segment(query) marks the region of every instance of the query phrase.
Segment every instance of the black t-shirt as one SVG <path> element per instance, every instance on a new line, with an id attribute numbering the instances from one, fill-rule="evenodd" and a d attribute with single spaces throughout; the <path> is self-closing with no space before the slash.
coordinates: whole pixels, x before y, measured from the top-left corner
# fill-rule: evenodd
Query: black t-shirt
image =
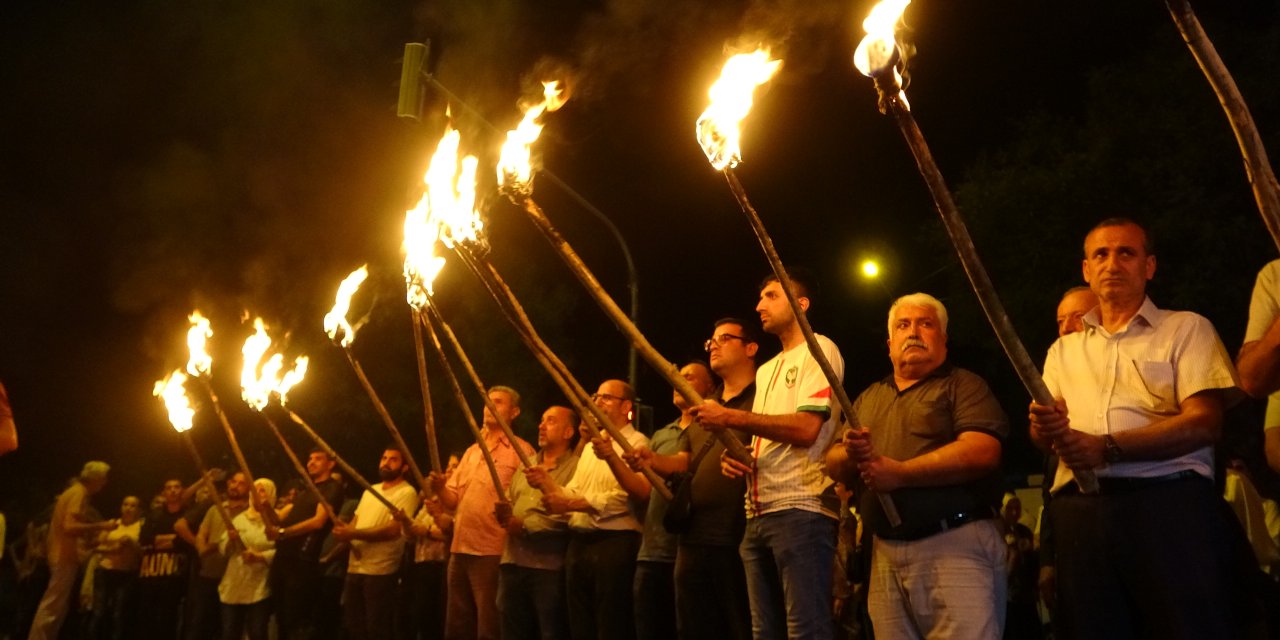
<path id="1" fill-rule="evenodd" d="M 286 538 L 277 542 L 277 556 L 298 557 L 314 561 L 318 560 L 324 539 L 332 527 L 332 523 L 327 519 L 322 527 L 306 535 Z M 284 528 L 314 517 L 319 503 L 308 487 L 297 493 L 293 503 L 293 507 L 281 523 Z M 341 507 L 343 499 L 341 484 L 331 478 L 317 484 L 317 488 L 336 513 Z"/>
<path id="2" fill-rule="evenodd" d="M 703 457 L 694 473 L 690 496 L 690 523 L 688 531 L 680 537 L 680 543 L 731 546 L 740 544 L 745 526 L 745 478 L 727 478 L 720 472 L 720 455 L 725 449 L 724 445 L 695 421 L 681 435 L 681 449 L 688 452 L 692 465 L 693 459 L 709 440 L 715 440 L 710 449 Z M 740 394 L 725 402 L 722 397 L 723 386 L 718 387 L 709 398 L 722 402 L 726 407 L 751 411 L 756 387 L 753 381 Z M 750 444 L 751 436 L 731 430 L 726 432 L 737 436 L 746 445 Z"/>
<path id="3" fill-rule="evenodd" d="M 184 509 L 171 512 L 163 505 L 148 514 L 141 528 L 139 543 L 143 550 L 139 575 L 140 579 L 157 579 L 180 578 L 186 575 L 187 567 L 194 550 L 184 539 L 175 535 L 172 549 L 160 550 L 155 548 L 155 538 L 161 535 L 176 534 L 174 526 L 178 520 L 184 516 Z"/>

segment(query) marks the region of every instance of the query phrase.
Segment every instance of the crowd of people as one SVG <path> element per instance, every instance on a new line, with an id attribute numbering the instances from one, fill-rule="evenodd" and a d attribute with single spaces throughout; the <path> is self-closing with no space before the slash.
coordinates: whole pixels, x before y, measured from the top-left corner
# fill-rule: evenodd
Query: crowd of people
<path id="1" fill-rule="evenodd" d="M 522 413 L 520 393 L 507 385 L 489 389 L 481 439 L 414 487 L 403 451 L 390 446 L 380 455 L 378 482 L 354 500 L 324 449 L 309 453 L 306 484 L 279 497 L 274 481 L 235 472 L 186 486 L 170 479 L 145 514 L 138 497 L 124 498 L 118 519 L 97 517 L 89 501 L 107 483 L 109 465 L 91 461 L 55 502 L 44 545 L 48 584 L 30 617 L 29 638 L 304 638 L 595 639 L 810 638 L 1234 638 L 1276 635 L 1277 517 L 1238 470 L 1224 501 L 1214 456 L 1226 410 L 1246 394 L 1269 398 L 1264 441 L 1267 461 L 1280 471 L 1280 260 L 1267 266 L 1257 280 L 1244 347 L 1234 363 L 1208 320 L 1196 313 L 1158 309 L 1145 291 L 1156 270 L 1155 248 L 1143 228 L 1128 219 L 1108 219 L 1087 233 L 1082 270 L 1087 286 L 1067 291 L 1058 308 L 1059 337 L 1044 362 L 1044 381 L 1056 402 L 1029 406 L 1030 438 L 1049 455 L 1044 510 L 1024 520 L 1019 497 L 1007 492 L 1001 462 L 1012 425 L 983 378 L 948 361 L 948 313 L 942 302 L 923 292 L 900 297 L 888 310 L 887 350 L 894 372 L 858 393 L 845 416 L 777 278 L 766 279 L 759 289 L 758 322 L 729 318 L 716 322 L 705 345 L 708 358 L 679 368 L 703 404 L 672 393 L 679 418 L 647 436 L 634 428 L 635 394 L 624 380 L 604 380 L 590 398 L 609 424 L 556 404 L 541 413 L 536 447 L 501 430 Z M 792 277 L 801 310 L 820 300 L 814 280 L 799 271 Z M 839 379 L 846 367 L 836 344 L 819 334 L 815 341 Z M 780 343 L 780 353 L 760 364 L 766 334 Z"/>

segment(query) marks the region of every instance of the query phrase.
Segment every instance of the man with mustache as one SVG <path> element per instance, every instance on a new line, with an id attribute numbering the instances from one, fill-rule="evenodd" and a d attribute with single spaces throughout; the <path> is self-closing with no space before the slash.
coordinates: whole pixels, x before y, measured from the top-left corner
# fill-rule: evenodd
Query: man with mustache
<path id="1" fill-rule="evenodd" d="M 398 598 L 397 579 L 405 543 L 401 527 L 413 525 L 406 514 L 415 512 L 418 505 L 417 491 L 404 478 L 407 465 L 402 452 L 393 445 L 384 450 L 379 463 L 379 476 L 383 482 L 372 487 L 398 508 L 392 512 L 368 490 L 364 491 L 351 522 L 344 524 L 335 524 L 331 532 L 338 541 L 349 543 L 351 551 L 342 597 L 344 626 L 352 640 L 370 640 L 391 638 Z"/>
<path id="2" fill-rule="evenodd" d="M 1006 602 L 1005 541 L 994 519 L 1002 494 L 999 471 L 1003 441 L 1008 434 L 1008 420 L 985 382 L 977 375 L 947 363 L 947 311 L 939 300 L 922 292 L 901 297 L 889 308 L 888 345 L 894 373 L 867 388 L 854 402 L 852 427 L 844 433 L 843 446 L 833 447 L 826 456 L 830 475 L 859 491 L 859 512 L 874 535 L 868 607 L 877 636 L 896 638 L 946 637 L 999 639 L 1003 632 Z M 891 495 L 903 522 L 891 526 L 875 494 Z"/>
<path id="3" fill-rule="evenodd" d="M 1210 321 L 1194 313 L 1159 310 L 1145 293 L 1146 283 L 1155 275 L 1156 259 L 1147 231 L 1129 219 L 1113 218 L 1099 223 L 1086 236 L 1081 272 L 1100 303 L 1083 317 L 1084 330 L 1060 338 L 1048 351 L 1043 379 L 1056 400 L 1053 406 L 1030 404 L 1031 438 L 1041 449 L 1052 450 L 1061 458 L 1049 508 L 1055 531 L 1059 638 L 1238 638 L 1232 607 L 1231 536 L 1213 481 L 1213 447 L 1221 434 L 1224 409 L 1239 393 L 1230 360 Z M 1082 495 L 1073 479 L 1075 470 L 1094 470 L 1101 488 L 1098 495 Z"/>

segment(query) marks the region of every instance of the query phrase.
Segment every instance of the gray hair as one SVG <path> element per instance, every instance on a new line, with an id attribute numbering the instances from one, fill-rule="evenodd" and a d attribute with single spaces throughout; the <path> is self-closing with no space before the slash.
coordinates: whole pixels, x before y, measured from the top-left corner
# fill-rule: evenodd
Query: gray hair
<path id="1" fill-rule="evenodd" d="M 86 482 L 89 481 L 105 479 L 111 467 L 107 463 L 100 461 L 90 461 L 85 464 L 80 472 L 79 479 Z"/>
<path id="2" fill-rule="evenodd" d="M 520 405 L 520 399 L 521 397 L 518 391 L 511 387 L 503 385 L 494 385 L 488 389 L 487 393 L 500 392 L 507 394 L 509 397 L 513 406 L 519 409 Z"/>
<path id="3" fill-rule="evenodd" d="M 942 334 L 947 335 L 948 317 L 947 310 L 941 301 L 926 293 L 917 292 L 900 297 L 893 302 L 888 313 L 888 333 L 892 336 L 895 314 L 899 306 L 904 305 L 932 308 L 937 316 Z"/>

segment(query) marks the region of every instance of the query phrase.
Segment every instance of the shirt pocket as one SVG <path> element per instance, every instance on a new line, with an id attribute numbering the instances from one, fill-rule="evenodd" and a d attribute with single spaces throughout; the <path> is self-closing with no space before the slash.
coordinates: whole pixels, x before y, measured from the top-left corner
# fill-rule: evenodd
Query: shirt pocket
<path id="1" fill-rule="evenodd" d="M 1145 406 L 1158 413 L 1166 414 L 1178 412 L 1178 404 L 1176 390 L 1176 377 L 1172 363 L 1165 361 L 1148 361 L 1133 358 L 1125 369 L 1129 374 L 1126 381 L 1126 391 L 1131 394 L 1140 406 Z"/>
<path id="2" fill-rule="evenodd" d="M 951 438 L 953 427 L 952 404 L 948 398 L 942 396 L 937 398 L 916 401 L 911 408 L 908 419 L 907 430 L 914 437 L 929 442 L 941 439 L 945 441 Z"/>

